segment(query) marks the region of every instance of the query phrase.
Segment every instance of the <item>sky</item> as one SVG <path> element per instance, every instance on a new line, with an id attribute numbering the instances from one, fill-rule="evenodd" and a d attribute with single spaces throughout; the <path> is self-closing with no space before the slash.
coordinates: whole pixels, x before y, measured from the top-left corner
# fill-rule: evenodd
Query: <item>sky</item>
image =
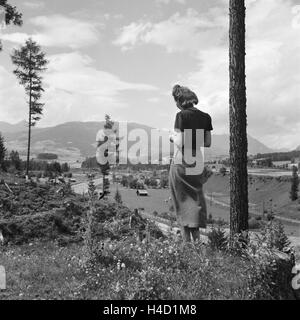
<path id="1" fill-rule="evenodd" d="M 172 129 L 177 111 L 171 93 L 173 85 L 178 84 L 187 86 L 194 90 L 199 99 L 198 109 L 211 114 L 215 134 L 229 133 L 228 22 L 228 0 L 53 0 L 49 1 L 27 0 L 10 0 L 23 14 L 23 27 L 10 26 L 0 31 L 4 49 L 0 54 L 0 121 L 15 123 L 27 118 L 26 96 L 14 75 L 10 55 L 13 48 L 18 48 L 30 36 L 41 45 L 49 61 L 48 69 L 44 76 L 45 91 L 42 100 L 45 104 L 42 120 L 38 123 L 39 127 L 51 126 L 68 121 L 102 121 L 107 112 L 114 120 L 136 122 L 159 128 Z M 246 0 L 247 13 L 246 20 L 246 52 L 248 133 L 270 147 L 295 149 L 300 143 L 300 0 Z"/>

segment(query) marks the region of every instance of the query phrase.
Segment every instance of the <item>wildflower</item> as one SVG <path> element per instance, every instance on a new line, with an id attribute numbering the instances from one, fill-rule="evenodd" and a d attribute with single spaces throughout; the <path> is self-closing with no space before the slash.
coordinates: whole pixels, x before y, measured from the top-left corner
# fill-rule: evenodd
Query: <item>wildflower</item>
<path id="1" fill-rule="evenodd" d="M 121 263 L 120 260 L 118 260 L 117 267 L 117 268 L 119 271 L 121 267 Z"/>

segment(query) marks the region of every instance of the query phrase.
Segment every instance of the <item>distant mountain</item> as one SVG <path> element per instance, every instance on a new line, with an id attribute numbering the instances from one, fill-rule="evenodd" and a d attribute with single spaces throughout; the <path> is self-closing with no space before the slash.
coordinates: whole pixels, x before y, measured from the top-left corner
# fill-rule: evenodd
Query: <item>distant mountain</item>
<path id="1" fill-rule="evenodd" d="M 296 151 L 300 151 L 300 144 L 299 146 L 296 150 Z"/>
<path id="2" fill-rule="evenodd" d="M 49 152 L 58 154 L 61 157 L 77 159 L 95 155 L 95 144 L 97 131 L 103 128 L 105 122 L 69 122 L 52 127 L 44 128 L 33 128 L 32 135 L 32 153 L 36 155 L 42 152 Z M 16 127 L 12 127 L 6 126 L 5 135 L 5 139 L 9 150 L 19 150 L 21 154 L 26 154 L 27 136 L 27 131 L 22 130 L 16 131 Z M 229 135 L 213 135 L 212 140 L 212 147 L 206 150 L 206 157 L 225 156 L 229 154 Z M 267 153 L 275 151 L 248 135 L 249 154 Z M 150 138 L 151 134 L 151 127 L 136 123 L 128 122 L 128 133 L 135 129 L 144 129 Z M 165 137 L 170 135 L 167 131 L 159 131 Z M 158 149 L 156 155 L 158 158 Z M 135 141 L 130 143 L 135 144 Z"/>
<path id="3" fill-rule="evenodd" d="M 212 148 L 206 150 L 206 155 L 212 154 L 210 155 L 214 156 L 223 155 L 228 155 L 229 153 L 229 135 L 225 134 L 221 135 L 213 135 L 212 140 Z M 267 153 L 275 151 L 266 146 L 262 143 L 256 139 L 248 135 L 248 154 L 251 155 L 255 155 L 258 153 Z"/>
<path id="4" fill-rule="evenodd" d="M 23 131 L 27 130 L 27 123 L 26 121 L 22 121 L 15 124 L 11 124 L 6 122 L 0 121 L 0 132 L 4 133 L 3 134 L 7 133 L 11 133 Z"/>

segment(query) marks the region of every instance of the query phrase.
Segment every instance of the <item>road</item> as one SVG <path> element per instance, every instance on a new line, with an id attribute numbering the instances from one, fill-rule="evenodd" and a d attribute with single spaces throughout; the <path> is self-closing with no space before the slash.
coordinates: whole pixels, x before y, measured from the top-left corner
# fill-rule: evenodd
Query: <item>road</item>
<path id="1" fill-rule="evenodd" d="M 299 224 L 299 229 L 300 227 L 300 220 L 290 219 L 292 218 L 287 218 L 275 215 L 274 214 L 275 219 L 283 222 L 287 222 L 297 224 Z M 215 199 L 215 198 L 211 196 L 205 195 L 205 197 L 208 201 L 212 201 L 214 203 L 222 206 L 225 207 L 229 208 L 230 206 L 229 204 Z M 261 216 L 261 213 L 253 210 L 249 209 L 249 213 L 252 213 L 250 214 Z"/>
<path id="2" fill-rule="evenodd" d="M 292 171 L 284 170 L 265 169 L 253 168 L 248 168 L 248 173 L 249 175 L 262 176 L 280 177 L 285 176 L 290 176 L 292 175 Z"/>

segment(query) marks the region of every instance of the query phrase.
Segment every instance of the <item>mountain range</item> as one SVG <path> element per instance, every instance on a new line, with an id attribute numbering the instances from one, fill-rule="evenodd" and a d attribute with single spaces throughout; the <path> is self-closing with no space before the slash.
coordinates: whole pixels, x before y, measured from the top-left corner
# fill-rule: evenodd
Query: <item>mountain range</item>
<path id="1" fill-rule="evenodd" d="M 26 121 L 22 121 L 15 124 L 11 124 L 6 122 L 0 121 L 0 132 L 7 133 L 11 133 L 15 132 L 22 131 L 26 130 L 27 126 L 27 122 Z"/>
<path id="2" fill-rule="evenodd" d="M 52 152 L 58 154 L 59 158 L 67 161 L 74 160 L 81 160 L 88 156 L 95 156 L 95 148 L 96 134 L 104 125 L 104 121 L 101 122 L 68 122 L 51 127 L 39 128 L 33 128 L 32 133 L 32 156 L 44 152 Z M 27 141 L 27 133 L 26 122 L 23 121 L 13 125 L 5 122 L 0 122 L 0 131 L 4 136 L 8 150 L 18 150 L 23 157 L 26 153 Z M 206 157 L 228 156 L 229 152 L 229 135 L 225 134 L 221 135 L 212 135 L 212 147 L 206 150 Z M 268 153 L 276 151 L 268 147 L 256 139 L 248 135 L 248 153 L 253 155 L 259 153 Z M 145 125 L 132 122 L 128 122 L 128 132 L 134 129 L 142 129 L 146 131 L 149 138 L 153 128 Z M 169 132 L 161 130 L 162 136 L 169 136 Z"/>

